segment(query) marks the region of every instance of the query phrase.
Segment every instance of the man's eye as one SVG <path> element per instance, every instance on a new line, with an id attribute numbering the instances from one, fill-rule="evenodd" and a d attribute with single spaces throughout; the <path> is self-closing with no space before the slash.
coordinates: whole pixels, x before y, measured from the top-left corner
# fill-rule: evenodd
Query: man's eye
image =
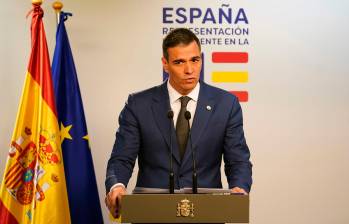
<path id="1" fill-rule="evenodd" d="M 182 64 L 184 62 L 182 61 L 174 61 L 174 64 L 177 65 Z"/>

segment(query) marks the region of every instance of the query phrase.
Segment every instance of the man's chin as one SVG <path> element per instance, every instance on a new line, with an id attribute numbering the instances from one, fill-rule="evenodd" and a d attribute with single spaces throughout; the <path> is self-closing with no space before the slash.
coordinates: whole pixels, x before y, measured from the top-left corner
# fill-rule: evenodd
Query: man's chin
<path id="1" fill-rule="evenodd" d="M 195 83 L 193 83 L 185 84 L 182 88 L 185 92 L 189 93 L 190 92 L 196 87 L 197 83 L 196 81 Z"/>

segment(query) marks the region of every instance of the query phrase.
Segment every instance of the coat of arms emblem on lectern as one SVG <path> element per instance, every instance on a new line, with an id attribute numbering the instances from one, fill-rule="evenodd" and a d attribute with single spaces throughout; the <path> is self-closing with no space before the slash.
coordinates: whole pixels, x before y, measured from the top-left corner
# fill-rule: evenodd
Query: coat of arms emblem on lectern
<path id="1" fill-rule="evenodd" d="M 194 205 L 191 201 L 187 199 L 182 199 L 177 205 L 177 217 L 194 217 Z"/>

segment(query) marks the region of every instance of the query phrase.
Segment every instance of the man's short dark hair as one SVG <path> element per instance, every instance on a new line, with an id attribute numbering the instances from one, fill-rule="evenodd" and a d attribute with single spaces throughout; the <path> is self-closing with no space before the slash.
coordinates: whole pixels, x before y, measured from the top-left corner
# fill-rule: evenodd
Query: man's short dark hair
<path id="1" fill-rule="evenodd" d="M 164 38 L 162 46 L 163 54 L 163 55 L 166 59 L 168 62 L 169 57 L 167 49 L 169 48 L 175 47 L 182 44 L 187 45 L 193 42 L 194 41 L 196 42 L 200 50 L 201 50 L 201 46 L 199 40 L 195 34 L 190 30 L 185 28 L 176 28 L 168 33 L 168 35 Z"/>

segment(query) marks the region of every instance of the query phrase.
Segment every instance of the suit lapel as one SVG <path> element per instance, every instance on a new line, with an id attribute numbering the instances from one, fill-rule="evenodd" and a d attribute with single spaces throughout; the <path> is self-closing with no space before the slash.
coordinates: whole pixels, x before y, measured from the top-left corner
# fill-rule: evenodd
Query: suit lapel
<path id="1" fill-rule="evenodd" d="M 167 144 L 168 148 L 169 151 L 170 149 L 170 124 L 169 120 L 167 116 L 168 111 L 170 108 L 168 92 L 167 87 L 167 82 L 165 82 L 157 88 L 153 98 L 152 109 L 153 116 L 160 131 Z M 180 158 L 177 143 L 176 136 L 173 125 L 173 122 L 171 122 L 172 128 L 172 134 L 171 132 L 172 138 L 173 156 L 178 163 L 180 163 Z"/>
<path id="2" fill-rule="evenodd" d="M 196 109 L 194 119 L 192 124 L 191 133 L 192 143 L 193 149 L 195 149 L 202 134 L 207 128 L 206 127 L 208 123 L 213 109 L 215 105 L 214 106 L 214 101 L 210 95 L 206 84 L 202 82 L 200 82 L 200 90 Z M 182 163 L 183 165 L 191 156 L 190 141 L 188 141 L 185 154 Z"/>

